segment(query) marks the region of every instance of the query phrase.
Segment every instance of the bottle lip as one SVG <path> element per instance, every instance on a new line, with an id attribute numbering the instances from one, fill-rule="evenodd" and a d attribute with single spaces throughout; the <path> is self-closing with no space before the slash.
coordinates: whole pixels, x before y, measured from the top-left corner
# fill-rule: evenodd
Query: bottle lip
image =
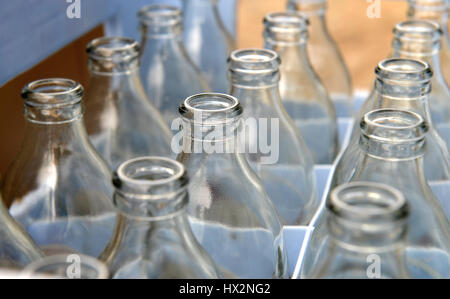
<path id="1" fill-rule="evenodd" d="M 443 34 L 439 24 L 436 22 L 428 20 L 409 20 L 398 23 L 394 27 L 393 32 L 396 38 L 406 42 L 414 42 L 429 43 L 435 42 L 440 40 Z"/>
<path id="2" fill-rule="evenodd" d="M 264 24 L 266 29 L 274 32 L 285 33 L 302 33 L 308 31 L 309 21 L 308 17 L 304 14 L 296 11 L 287 11 L 283 12 L 276 12 L 267 14 L 264 19 Z"/>
<path id="3" fill-rule="evenodd" d="M 260 49 L 255 48 L 251 49 L 242 49 L 233 51 L 228 58 L 229 70 L 233 73 L 248 75 L 259 76 L 271 75 L 272 74 L 279 71 L 281 60 L 278 54 L 274 51 L 267 49 Z"/>
<path id="4" fill-rule="evenodd" d="M 138 17 L 141 24 L 149 26 L 165 27 L 166 26 L 174 26 L 182 23 L 182 13 L 180 9 L 174 6 L 161 4 L 153 4 L 151 5 L 147 5 L 141 8 L 138 12 Z"/>
<path id="5" fill-rule="evenodd" d="M 126 61 L 131 60 L 139 56 L 140 46 L 138 42 L 133 39 L 125 37 L 100 37 L 89 42 L 86 48 L 86 51 L 90 59 L 100 60 L 115 61 Z"/>
<path id="6" fill-rule="evenodd" d="M 118 189 L 128 189 L 128 192 L 135 192 L 146 195 L 148 191 L 146 187 L 150 187 L 165 186 L 169 184 L 178 182 L 178 187 L 184 187 L 187 183 L 187 174 L 184 165 L 179 162 L 169 158 L 153 156 L 147 156 L 131 159 L 122 163 L 115 172 L 113 184 Z"/>
<path id="7" fill-rule="evenodd" d="M 327 207 L 333 215 L 343 218 L 350 221 L 370 223 L 401 220 L 408 216 L 408 204 L 402 193 L 398 190 L 388 185 L 379 183 L 361 181 L 363 182 L 353 182 L 339 186 L 332 190 Z"/>
<path id="8" fill-rule="evenodd" d="M 363 135 L 369 138 L 369 139 L 384 143 L 393 144 L 419 142 L 425 138 L 425 134 L 428 130 L 428 126 L 422 116 L 414 112 L 404 110 L 388 109 L 379 109 L 368 112 L 364 115 L 361 121 L 360 126 Z"/>
<path id="9" fill-rule="evenodd" d="M 84 92 L 84 90 L 80 83 L 70 79 L 60 78 L 49 78 L 47 79 L 40 79 L 27 84 L 22 90 L 22 97 L 26 105 L 38 108 L 59 108 L 74 105 L 81 102 Z"/>
<path id="10" fill-rule="evenodd" d="M 385 59 L 378 63 L 375 69 L 376 76 L 382 80 L 388 80 L 400 85 L 407 84 L 427 83 L 431 80 L 433 73 L 429 64 L 423 61 L 411 59 L 399 58 L 392 58 L 388 59 Z"/>
<path id="11" fill-rule="evenodd" d="M 447 0 L 408 0 L 409 3 L 411 8 L 414 8 L 422 11 L 439 12 L 445 11 L 448 9 L 449 5 Z"/>
<path id="12" fill-rule="evenodd" d="M 228 121 L 232 121 L 242 115 L 243 111 L 242 107 L 238 99 L 230 95 L 217 93 L 203 93 L 194 95 L 187 98 L 179 105 L 179 112 L 181 116 L 192 121 L 198 122 L 205 125 L 222 123 Z"/>

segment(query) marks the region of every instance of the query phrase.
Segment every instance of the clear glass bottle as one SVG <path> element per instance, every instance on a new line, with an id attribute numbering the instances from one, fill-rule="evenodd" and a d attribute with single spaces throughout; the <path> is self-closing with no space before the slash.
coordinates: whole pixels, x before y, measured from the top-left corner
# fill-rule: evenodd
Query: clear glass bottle
<path id="1" fill-rule="evenodd" d="M 327 217 L 326 221 L 327 237 L 321 248 L 321 256 L 312 267 L 311 274 L 302 278 L 327 279 L 400 279 L 411 278 L 406 265 L 405 240 L 407 229 L 408 206 L 404 197 L 398 190 L 383 184 L 368 182 L 354 182 L 337 187 L 331 192 L 330 199 L 327 203 Z"/>
<path id="2" fill-rule="evenodd" d="M 375 109 L 387 108 L 407 110 L 420 114 L 425 120 L 429 128 L 426 134 L 427 142 L 424 159 L 424 173 L 428 182 L 435 181 L 450 180 L 450 158 L 445 142 L 436 129 L 430 112 L 429 103 L 429 95 L 432 88 L 430 84 L 433 74 L 429 65 L 425 62 L 415 60 L 399 58 L 382 60 L 375 69 L 375 73 L 376 77 L 373 90 L 359 111 L 357 119 L 361 119 L 365 113 Z M 359 122 L 355 122 L 351 138 L 349 144 L 341 157 L 336 169 L 333 182 L 333 186 L 340 185 L 348 180 L 348 176 L 354 171 L 356 163 L 355 156 L 359 149 L 358 145 L 360 132 Z"/>
<path id="3" fill-rule="evenodd" d="M 25 107 L 26 128 L 24 140 L 20 151 L 5 175 L 2 191 L 3 198 L 9 207 L 11 215 L 23 225 L 39 246 L 60 245 L 61 250 L 72 248 L 88 255 L 97 256 L 103 249 L 112 233 L 115 215 L 110 199 L 112 194 L 111 177 L 109 169 L 90 143 L 83 124 L 83 112 L 82 103 L 83 89 L 80 84 L 71 80 L 55 78 L 39 80 L 28 84 L 22 91 Z"/>
<path id="4" fill-rule="evenodd" d="M 281 101 L 278 84 L 280 79 L 280 58 L 274 51 L 259 49 L 246 49 L 234 51 L 229 58 L 229 77 L 231 85 L 231 90 L 230 94 L 239 99 L 244 109 L 245 131 L 246 157 L 255 172 L 261 179 L 284 224 L 291 225 L 308 225 L 318 206 L 312 157 L 299 132 L 294 123 L 287 113 Z"/>
<path id="5" fill-rule="evenodd" d="M 2 199 L 0 195 L 0 268 L 19 269 L 24 267 L 33 261 L 41 258 L 43 254 L 40 249 L 30 237 L 26 231 L 11 217 L 3 204 Z"/>
<path id="6" fill-rule="evenodd" d="M 182 0 L 184 19 L 184 41 L 186 49 L 196 65 L 199 66 L 213 92 L 227 93 L 229 89 L 228 83 L 226 75 L 227 69 L 227 59 L 232 50 L 235 48 L 235 43 L 223 24 L 217 5 L 217 0 Z"/>
<path id="7" fill-rule="evenodd" d="M 48 279 L 48 278 L 61 279 L 109 279 L 109 273 L 105 264 L 98 260 L 92 257 L 80 254 L 62 254 L 58 255 L 47 256 L 28 265 L 22 272 L 22 278 L 30 278 L 32 279 L 38 277 Z"/>
<path id="8" fill-rule="evenodd" d="M 179 129 L 171 122 L 178 117 L 177 111 L 178 105 L 182 100 L 191 95 L 209 90 L 208 84 L 206 80 L 192 61 L 183 45 L 182 36 L 182 13 L 178 8 L 165 5 L 149 5 L 142 8 L 138 14 L 140 25 L 140 30 L 142 39 L 141 60 L 142 66 L 140 70 L 143 83 L 147 94 L 154 105 L 158 108 L 168 125 L 172 130 L 176 131 Z"/>
<path id="9" fill-rule="evenodd" d="M 399 190 L 404 195 L 410 206 L 410 216 L 408 220 L 408 231 L 406 245 L 407 267 L 412 277 L 417 278 L 448 278 L 450 274 L 450 223 L 440 203 L 433 194 L 423 174 L 423 156 L 426 145 L 426 133 L 428 126 L 424 120 L 419 114 L 409 111 L 389 109 L 381 109 L 366 113 L 360 124 L 361 131 L 359 151 L 355 153 L 356 166 L 352 173 L 346 174 L 344 183 L 362 181 L 381 183 L 386 184 Z M 323 258 L 321 249 L 327 238 L 326 222 L 327 216 L 327 211 L 322 209 L 312 224 L 314 228 L 311 238 L 306 249 L 302 265 L 302 277 L 308 277 L 312 275 L 313 266 L 318 260 Z"/>
<path id="10" fill-rule="evenodd" d="M 296 125 L 310 150 L 316 164 L 332 164 L 338 150 L 338 138 L 336 114 L 334 106 L 329 97 L 327 92 L 314 71 L 310 63 L 306 49 L 309 22 L 306 16 L 296 12 L 282 12 L 267 14 L 264 20 L 265 29 L 264 34 L 265 48 L 276 51 L 282 62 L 280 69 L 281 78 L 279 83 L 281 98 L 284 106 L 289 115 Z"/>
<path id="11" fill-rule="evenodd" d="M 439 54 L 441 42 L 442 32 L 438 24 L 432 21 L 420 20 L 412 20 L 399 23 L 395 26 L 393 31 L 395 36 L 392 47 L 393 51 L 390 56 L 394 58 L 407 58 L 425 61 L 429 64 L 433 72 L 433 76 L 431 80 L 431 92 L 429 96 L 429 100 L 430 110 L 434 124 L 449 145 L 450 143 L 450 91 L 446 82 L 442 74 Z"/>
<path id="12" fill-rule="evenodd" d="M 442 67 L 443 75 L 447 83 L 450 82 L 450 39 L 448 23 L 448 16 L 449 4 L 448 0 L 409 0 L 409 4 L 408 17 L 411 19 L 422 19 L 434 21 L 440 25 L 443 32 L 442 43 L 440 55 L 441 67 Z"/>
<path id="13" fill-rule="evenodd" d="M 91 142 L 97 150 L 109 164 L 111 169 L 115 169 L 119 164 L 131 158 L 147 155 L 170 155 L 170 145 L 172 134 L 159 113 L 148 100 L 139 77 L 139 44 L 131 39 L 119 37 L 103 37 L 91 41 L 86 48 L 89 56 L 89 64 L 90 78 L 86 93 L 85 102 L 86 112 L 84 116 L 84 122 Z"/>
<path id="14" fill-rule="evenodd" d="M 127 279 L 131 278 L 138 279 L 208 279 L 219 278 L 216 266 L 201 246 L 197 242 L 191 230 L 187 215 L 186 208 L 189 201 L 187 189 L 189 180 L 183 164 L 170 159 L 159 157 L 142 157 L 126 161 L 120 165 L 115 173 L 113 182 L 116 189 L 113 197 L 115 205 L 119 212 L 114 235 L 100 257 L 109 267 L 111 274 L 111 278 Z"/>
<path id="15" fill-rule="evenodd" d="M 288 10 L 298 11 L 307 15 L 310 21 L 309 32 L 309 38 L 307 47 L 309 56 L 314 69 L 319 76 L 335 105 L 336 110 L 338 117 L 351 116 L 353 112 L 352 103 L 352 87 L 350 74 L 337 45 L 329 33 L 327 28 L 325 15 L 327 4 L 326 0 L 288 0 Z"/>
<path id="16" fill-rule="evenodd" d="M 177 160 L 184 164 L 190 176 L 189 192 L 191 197 L 189 205 L 189 214 L 192 228 L 196 237 L 218 265 L 225 278 L 288 278 L 287 258 L 283 243 L 282 226 L 275 209 L 256 174 L 252 171 L 245 158 L 239 140 L 242 133 L 242 107 L 236 98 L 222 94 L 200 94 L 188 98 L 178 108 L 182 118 L 182 130 L 178 137 L 182 139 L 182 148 Z"/>

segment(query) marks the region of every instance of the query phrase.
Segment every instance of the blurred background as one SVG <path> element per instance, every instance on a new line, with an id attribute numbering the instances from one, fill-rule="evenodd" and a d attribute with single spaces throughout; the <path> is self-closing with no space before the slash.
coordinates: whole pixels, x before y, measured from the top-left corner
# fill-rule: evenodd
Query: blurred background
<path id="1" fill-rule="evenodd" d="M 381 0 L 380 18 L 368 18 L 367 10 L 374 0 L 328 0 L 327 22 L 329 31 L 339 47 L 350 70 L 355 89 L 366 90 L 371 88 L 373 77 L 373 70 L 378 61 L 384 58 L 389 52 L 392 36 L 392 28 L 398 22 L 406 19 L 407 7 L 407 0 Z M 4 173 L 20 147 L 23 136 L 24 120 L 22 115 L 23 105 L 20 95 L 21 88 L 29 82 L 46 77 L 67 77 L 86 84 L 88 76 L 85 46 L 90 40 L 103 35 L 109 30 L 100 23 L 85 31 L 74 40 L 67 42 L 47 58 L 43 57 L 39 62 L 32 63 L 28 69 L 8 79 L 6 83 L 0 83 L 0 173 Z M 262 47 L 262 20 L 265 14 L 271 12 L 285 10 L 286 0 L 238 0 L 236 8 L 236 37 L 239 48 L 254 47 Z M 18 2 L 26 4 L 31 15 L 43 14 L 46 7 L 38 4 L 44 2 L 57 4 L 65 9 L 67 5 L 65 0 L 46 0 L 42 1 L 30 0 L 20 0 L 10 1 L 2 0 L 0 6 L 0 37 L 0 43 L 3 48 L 14 43 L 21 38 L 27 38 L 26 30 L 40 25 L 45 32 L 45 20 L 33 25 L 33 19 L 26 17 L 11 21 L 18 16 L 11 13 L 21 11 Z M 21 57 L 11 57 L 4 55 L 0 59 L 0 72 Z M 119 0 L 128 5 L 138 7 L 149 2 L 154 3 L 159 1 L 125 0 Z M 78 20 L 71 20 L 71 26 L 83 26 L 83 17 Z M 24 51 L 24 59 L 33 54 L 34 48 L 30 47 Z M 91 9 L 88 14 L 105 13 L 97 7 L 98 10 Z M 69 28 L 62 27 L 57 33 L 63 35 Z M 9 25 L 19 23 L 19 27 L 23 32 Z M 36 39 L 45 42 L 43 37 L 37 35 Z M 133 24 L 128 26 L 129 32 L 135 28 Z M 91 4 L 98 0 L 89 0 Z M 225 2 L 231 0 L 219 0 Z M 131 11 L 131 17 L 135 13 Z"/>

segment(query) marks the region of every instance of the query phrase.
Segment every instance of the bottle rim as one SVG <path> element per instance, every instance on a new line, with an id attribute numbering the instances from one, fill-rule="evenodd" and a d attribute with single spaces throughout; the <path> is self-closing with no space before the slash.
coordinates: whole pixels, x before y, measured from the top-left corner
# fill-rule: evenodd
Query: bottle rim
<path id="1" fill-rule="evenodd" d="M 408 204 L 402 193 L 398 190 L 388 185 L 374 182 L 362 182 L 353 182 L 341 185 L 333 189 L 330 195 L 330 200 L 327 207 L 332 214 L 350 221 L 366 222 L 367 223 L 382 221 L 394 221 L 404 219 L 408 214 Z"/>
<path id="2" fill-rule="evenodd" d="M 250 48 L 248 49 L 241 49 L 233 51 L 228 58 L 229 70 L 233 73 L 248 75 L 249 74 L 257 76 L 260 75 L 269 75 L 279 71 L 281 60 L 278 54 L 274 51 L 267 49 Z"/>
<path id="3" fill-rule="evenodd" d="M 424 61 L 411 59 L 401 58 L 391 58 L 382 60 L 378 63 L 375 69 L 375 73 L 377 77 L 383 80 L 388 80 L 397 83 L 397 84 L 426 83 L 430 81 L 433 75 L 430 65 Z"/>
<path id="4" fill-rule="evenodd" d="M 241 115 L 242 115 L 243 111 L 242 107 L 238 99 L 230 95 L 218 93 L 202 93 L 200 94 L 192 95 L 184 100 L 179 107 L 179 112 L 181 116 L 192 121 L 197 121 L 205 125 L 222 123 L 228 121 L 233 121 Z M 196 119 L 200 117 L 200 119 Z"/>
<path id="5" fill-rule="evenodd" d="M 182 11 L 178 8 L 174 6 L 161 4 L 152 4 L 142 7 L 138 12 L 138 17 L 141 24 L 151 26 L 156 26 L 160 27 L 167 26 L 173 26 L 182 23 Z"/>
<path id="6" fill-rule="evenodd" d="M 266 30 L 270 30 L 275 32 L 288 33 L 298 33 L 307 32 L 310 24 L 309 19 L 306 14 L 301 13 L 296 11 L 286 11 L 282 12 L 276 12 L 267 14 L 264 19 L 264 23 Z"/>
<path id="7" fill-rule="evenodd" d="M 102 60 L 129 60 L 139 56 L 140 48 L 139 43 L 135 40 L 130 38 L 124 37 L 101 37 L 95 39 L 88 43 L 86 50 L 87 54 L 91 59 Z"/>
<path id="8" fill-rule="evenodd" d="M 409 20 L 398 23 L 394 27 L 393 32 L 396 38 L 402 41 L 427 42 L 433 42 L 440 41 L 443 34 L 439 24 L 436 22 L 428 20 Z"/>
<path id="9" fill-rule="evenodd" d="M 74 80 L 62 78 L 48 78 L 34 81 L 27 84 L 22 90 L 22 97 L 26 105 L 38 108 L 59 108 L 77 104 L 77 103 L 81 102 L 84 92 L 82 85 Z"/>

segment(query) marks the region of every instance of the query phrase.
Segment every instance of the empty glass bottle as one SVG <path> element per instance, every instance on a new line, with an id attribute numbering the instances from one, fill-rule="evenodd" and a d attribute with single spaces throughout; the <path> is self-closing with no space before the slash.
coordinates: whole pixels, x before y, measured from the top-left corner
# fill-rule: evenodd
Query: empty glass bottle
<path id="1" fill-rule="evenodd" d="M 361 131 L 359 151 L 355 153 L 356 167 L 349 173 L 340 173 L 344 177 L 339 179 L 343 183 L 361 181 L 376 182 L 386 184 L 397 189 L 403 193 L 410 206 L 410 216 L 408 220 L 408 229 L 406 249 L 408 270 L 413 278 L 448 278 L 450 274 L 450 233 L 449 229 L 450 224 L 439 201 L 434 196 L 423 174 L 423 155 L 426 147 L 425 134 L 428 129 L 426 122 L 419 114 L 410 111 L 387 109 L 381 109 L 366 113 L 360 124 Z M 302 276 L 309 277 L 313 274 L 313 265 L 322 258 L 320 249 L 326 240 L 327 236 L 326 223 L 326 210 L 322 210 L 313 223 L 314 229 L 303 260 Z"/>
<path id="2" fill-rule="evenodd" d="M 227 93 L 229 88 L 226 76 L 227 68 L 227 58 L 232 50 L 235 48 L 234 42 L 230 34 L 227 32 L 220 16 L 217 4 L 217 0 L 182 0 L 183 5 L 184 23 L 184 42 L 187 51 L 194 62 L 201 70 L 213 92 Z"/>
<path id="3" fill-rule="evenodd" d="M 83 87 L 70 79 L 40 79 L 29 84 L 22 90 L 22 96 L 25 102 L 26 127 L 24 140 L 20 151 L 5 176 L 2 191 L 3 198 L 10 207 L 11 215 L 26 228 L 39 246 L 56 245 L 75 249 L 88 255 L 97 256 L 105 246 L 112 232 L 115 214 L 110 200 L 112 189 L 109 169 L 90 143 L 83 124 L 83 112 L 82 103 Z"/>
<path id="4" fill-rule="evenodd" d="M 174 279 L 210 279 L 219 277 L 216 267 L 210 258 L 196 240 L 191 230 L 187 216 L 186 209 L 189 200 L 187 191 L 188 179 L 184 166 L 180 163 L 167 158 L 157 157 L 141 157 L 124 162 L 116 171 L 113 182 L 116 189 L 114 195 L 114 203 L 119 212 L 114 235 L 105 250 L 100 257 L 109 267 L 112 278 L 124 278 L 151 279 L 155 278 Z"/>
<path id="5" fill-rule="evenodd" d="M 409 0 L 409 4 L 408 17 L 411 19 L 422 19 L 434 21 L 440 25 L 443 32 L 442 43 L 441 49 L 440 56 L 441 65 L 444 77 L 447 83 L 450 82 L 450 37 L 448 27 L 448 16 L 449 4 L 448 0 Z"/>
<path id="6" fill-rule="evenodd" d="M 142 8 L 138 14 L 142 39 L 142 43 L 141 58 L 142 66 L 140 71 L 146 92 L 150 99 L 159 110 L 170 128 L 178 131 L 178 127 L 172 127 L 172 123 L 174 119 L 178 118 L 177 110 L 179 102 L 191 95 L 209 90 L 208 84 L 190 58 L 187 54 L 182 41 L 182 13 L 178 8 L 165 5 L 150 5 Z"/>
<path id="7" fill-rule="evenodd" d="M 316 260 L 312 268 L 310 275 L 302 278 L 347 279 L 368 279 L 372 278 L 393 279 L 400 279 L 411 278 L 406 266 L 405 239 L 407 229 L 408 205 L 403 195 L 395 189 L 386 185 L 369 182 L 354 182 L 337 187 L 331 192 L 330 199 L 327 203 L 326 226 L 327 233 L 325 241 L 321 244 L 320 253 L 321 258 Z"/>
<path id="8" fill-rule="evenodd" d="M 393 52 L 390 57 L 399 58 L 407 58 L 421 60 L 427 62 L 430 66 L 433 72 L 433 76 L 431 80 L 431 90 L 429 104 L 432 117 L 434 124 L 445 139 L 448 145 L 450 142 L 450 91 L 442 74 L 440 60 L 439 56 L 442 32 L 438 24 L 432 21 L 420 20 L 413 20 L 399 23 L 395 26 L 394 31 L 395 37 L 393 43 Z"/>
<path id="9" fill-rule="evenodd" d="M 307 47 L 310 60 L 314 69 L 320 78 L 329 94 L 335 106 L 337 114 L 340 117 L 352 115 L 352 92 L 351 77 L 340 52 L 335 42 L 330 35 L 327 28 L 325 16 L 327 3 L 326 0 L 288 0 L 288 10 L 299 11 L 307 15 L 310 21 L 309 32 L 309 38 Z"/>
<path id="10" fill-rule="evenodd" d="M 189 214 L 192 228 L 196 237 L 218 265 L 222 274 L 227 278 L 235 277 L 242 278 L 288 278 L 287 258 L 283 244 L 282 227 L 275 208 L 269 199 L 261 183 L 246 161 L 238 139 L 243 129 L 241 116 L 244 111 L 236 98 L 222 94 L 200 94 L 188 98 L 178 108 L 182 118 L 182 130 L 179 136 L 183 141 L 182 151 L 177 159 L 184 164 L 190 176 L 189 192 L 191 199 L 189 206 Z"/>
<path id="11" fill-rule="evenodd" d="M 3 204 L 1 196 L 0 197 L 0 268 L 16 269 L 24 267 L 33 261 L 42 257 L 42 253 L 38 246 L 34 242 L 27 233 L 9 214 Z"/>
<path id="12" fill-rule="evenodd" d="M 159 155 L 170 155 L 170 143 L 172 135 L 158 111 L 153 106 L 146 96 L 139 77 L 139 44 L 131 39 L 119 37 L 104 37 L 93 40 L 87 47 L 89 58 L 90 79 L 87 90 L 85 100 L 86 111 L 84 121 L 88 134 L 93 145 L 113 169 L 127 159 L 150 154 Z"/>
<path id="13" fill-rule="evenodd" d="M 244 109 L 246 157 L 255 172 L 261 179 L 284 224 L 291 225 L 307 225 L 318 207 L 318 201 L 316 197 L 315 180 L 311 155 L 294 123 L 287 113 L 281 101 L 278 84 L 280 79 L 280 58 L 276 53 L 270 50 L 257 49 L 235 50 L 229 58 L 229 77 L 231 84 L 231 94 L 240 100 Z"/>
<path id="14" fill-rule="evenodd" d="M 310 63 L 306 49 L 309 22 L 306 16 L 296 12 L 269 13 L 264 19 L 265 29 L 264 34 L 265 48 L 273 50 L 279 55 L 282 61 L 280 68 L 281 79 L 279 84 L 281 97 L 284 106 L 289 115 L 295 123 L 310 150 L 316 164 L 332 164 L 337 153 L 338 141 L 336 114 L 333 104 L 328 96 L 327 92 L 314 71 Z"/>
<path id="15" fill-rule="evenodd" d="M 429 95 L 432 88 L 430 84 L 433 74 L 428 64 L 424 62 L 416 60 L 397 58 L 383 60 L 379 63 L 375 70 L 376 77 L 373 89 L 369 97 L 365 102 L 359 112 L 357 119 L 361 119 L 365 113 L 375 109 L 386 108 L 399 109 L 411 111 L 418 113 L 424 118 L 428 125 L 429 129 L 426 133 L 427 145 L 424 158 L 424 171 L 427 181 L 450 180 L 450 160 L 448 150 L 444 141 L 434 126 L 429 107 Z M 341 157 L 334 175 L 333 186 L 340 185 L 348 180 L 347 176 L 353 173 L 357 160 L 354 158 L 359 149 L 358 145 L 360 132 L 357 121 L 353 129 L 351 140 L 344 153 Z"/>

